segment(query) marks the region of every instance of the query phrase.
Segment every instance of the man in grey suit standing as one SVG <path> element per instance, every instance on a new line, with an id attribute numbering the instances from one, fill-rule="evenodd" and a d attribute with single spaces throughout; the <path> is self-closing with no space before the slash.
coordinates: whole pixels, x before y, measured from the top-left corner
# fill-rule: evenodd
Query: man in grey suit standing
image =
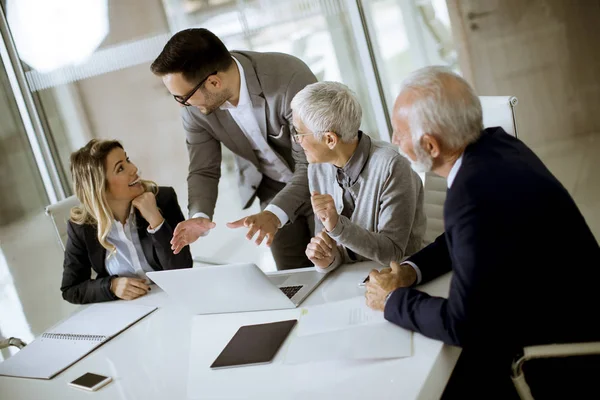
<path id="1" fill-rule="evenodd" d="M 174 34 L 150 68 L 160 78 L 177 102 L 183 106 L 182 115 L 190 161 L 188 177 L 188 196 L 190 219 L 179 224 L 174 231 L 172 246 L 175 253 L 209 232 L 215 225 L 212 219 L 217 198 L 221 167 L 221 143 L 235 154 L 241 199 L 246 210 L 258 196 L 262 212 L 226 224 L 231 228 L 248 228 L 247 239 L 251 240 L 256 236 L 255 244 L 260 245 L 266 237 L 266 244 L 271 247 L 278 269 L 300 268 L 312 265 L 304 253 L 312 235 L 313 219 L 308 188 L 306 158 L 301 147 L 294 144 L 291 138 L 292 114 L 290 103 L 295 94 L 309 84 L 316 82 L 316 77 L 301 60 L 287 54 L 238 51 L 229 52 L 219 38 L 206 29 L 188 29 Z"/>

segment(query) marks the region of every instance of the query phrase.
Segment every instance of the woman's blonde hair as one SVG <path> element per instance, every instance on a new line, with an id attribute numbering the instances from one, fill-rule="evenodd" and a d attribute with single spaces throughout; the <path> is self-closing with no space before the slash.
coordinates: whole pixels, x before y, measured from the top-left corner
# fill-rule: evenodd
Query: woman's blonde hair
<path id="1" fill-rule="evenodd" d="M 74 189 L 75 193 L 82 205 L 71 208 L 70 220 L 78 225 L 88 224 L 97 226 L 97 237 L 100 244 L 112 254 L 116 251 L 115 246 L 106 241 L 114 220 L 114 215 L 107 201 L 106 192 L 108 188 L 108 182 L 106 176 L 105 162 L 108 155 L 114 149 L 123 147 L 120 141 L 92 139 L 82 148 L 71 154 L 70 165 Z M 159 191 L 155 182 L 143 180 L 141 182 L 145 190 L 155 194 Z"/>

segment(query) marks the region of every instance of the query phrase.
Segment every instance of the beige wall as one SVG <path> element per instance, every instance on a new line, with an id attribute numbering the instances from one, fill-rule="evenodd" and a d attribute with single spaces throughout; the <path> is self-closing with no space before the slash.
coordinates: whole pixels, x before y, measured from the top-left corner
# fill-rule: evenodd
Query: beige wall
<path id="1" fill-rule="evenodd" d="M 600 162 L 597 156 L 600 146 L 600 0 L 447 0 L 462 72 L 481 95 L 513 95 L 519 98 L 516 113 L 519 137 L 530 146 L 572 195 L 596 237 L 600 241 Z"/>
<path id="2" fill-rule="evenodd" d="M 459 51 L 461 68 L 480 95 L 515 95 L 521 100 L 516 112 L 520 137 L 532 146 L 539 146 L 554 140 L 600 132 L 600 73 L 600 44 L 600 0 L 575 1 L 571 0 L 534 0 L 530 1 L 514 0 L 447 0 L 455 38 Z"/>
<path id="3" fill-rule="evenodd" d="M 134 40 L 141 39 L 168 32 L 168 26 L 162 0 L 109 0 L 108 4 L 109 32 L 108 36 L 103 42 L 100 48 L 116 45 Z"/>

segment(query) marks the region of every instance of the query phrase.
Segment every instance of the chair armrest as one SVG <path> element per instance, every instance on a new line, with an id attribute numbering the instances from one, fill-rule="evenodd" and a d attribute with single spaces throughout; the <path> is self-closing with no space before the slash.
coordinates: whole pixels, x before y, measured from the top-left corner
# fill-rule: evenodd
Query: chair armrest
<path id="1" fill-rule="evenodd" d="M 513 376 L 519 376 L 522 372 L 522 367 L 525 362 L 532 359 L 576 356 L 600 354 L 600 342 L 585 342 L 581 343 L 554 344 L 529 346 L 523 349 L 523 355 L 513 362 L 512 370 L 513 372 Z"/>
<path id="2" fill-rule="evenodd" d="M 21 339 L 12 337 L 6 339 L 0 340 L 0 349 L 5 348 L 12 346 L 16 347 L 20 349 L 26 346 L 26 345 Z"/>

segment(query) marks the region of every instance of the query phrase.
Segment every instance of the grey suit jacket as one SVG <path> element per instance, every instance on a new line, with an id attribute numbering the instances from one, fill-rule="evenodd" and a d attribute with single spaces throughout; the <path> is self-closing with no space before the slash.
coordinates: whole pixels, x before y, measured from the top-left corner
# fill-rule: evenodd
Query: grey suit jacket
<path id="1" fill-rule="evenodd" d="M 282 208 L 292 223 L 298 215 L 304 203 L 310 200 L 307 177 L 307 163 L 305 155 L 301 147 L 293 142 L 290 132 L 292 121 L 291 99 L 307 85 L 316 82 L 316 78 L 305 63 L 292 56 L 279 53 L 263 53 L 244 51 L 234 51 L 230 53 L 240 62 L 243 68 L 254 111 L 262 131 L 271 147 L 290 168 L 294 173 L 293 178 L 270 203 Z M 236 156 L 236 163 L 238 170 L 238 181 L 241 199 L 245 209 L 252 204 L 263 176 L 259 169 L 259 162 L 249 141 L 228 111 L 219 109 L 207 116 L 194 107 L 182 108 L 182 117 L 186 135 L 189 158 L 188 189 L 188 205 L 190 216 L 201 211 L 212 218 L 217 198 L 222 158 L 221 143 L 231 150 Z"/>

